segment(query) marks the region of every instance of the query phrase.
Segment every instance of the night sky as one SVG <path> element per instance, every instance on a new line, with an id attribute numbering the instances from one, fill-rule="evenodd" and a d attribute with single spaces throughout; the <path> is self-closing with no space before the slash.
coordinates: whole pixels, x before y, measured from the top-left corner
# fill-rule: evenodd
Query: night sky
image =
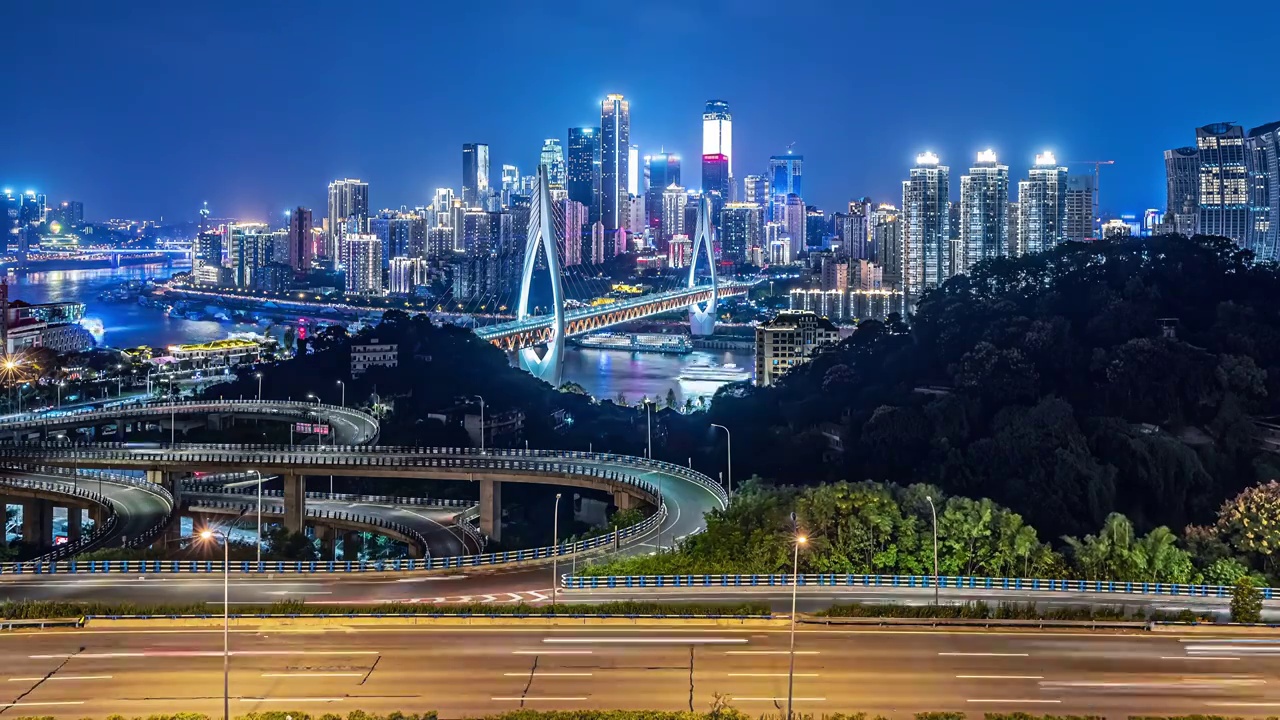
<path id="1" fill-rule="evenodd" d="M 90 220 L 120 217 L 190 220 L 205 199 L 216 216 L 276 220 L 289 205 L 323 208 L 328 180 L 349 175 L 369 181 L 372 208 L 425 204 L 436 186 L 460 187 L 462 143 L 489 142 L 495 180 L 504 161 L 532 175 L 543 137 L 564 138 L 569 125 L 598 125 L 600 100 L 608 92 L 622 92 L 631 103 L 632 141 L 645 153 L 664 147 L 685 156 L 685 185 L 699 185 L 700 117 L 706 99 L 728 100 L 734 117 L 736 175 L 763 172 L 768 156 L 793 147 L 805 156 L 805 200 L 832 212 L 857 195 L 900 203 L 900 183 L 918 152 L 932 148 L 953 171 L 953 196 L 976 151 L 993 146 L 1017 182 L 1037 151 L 1053 148 L 1060 160 L 1115 159 L 1102 173 L 1102 209 L 1129 213 L 1164 205 L 1163 149 L 1194 143 L 1194 126 L 1232 120 L 1251 127 L 1280 118 L 1274 28 L 1280 26 L 1280 4 L 1257 2 L 1221 6 L 1186 0 L 1041 2 L 689 0 L 510 2 L 406 1 L 40 0 L 3 3 L 0 49 L 0 184 L 48 192 L 50 201 L 80 199 Z"/>

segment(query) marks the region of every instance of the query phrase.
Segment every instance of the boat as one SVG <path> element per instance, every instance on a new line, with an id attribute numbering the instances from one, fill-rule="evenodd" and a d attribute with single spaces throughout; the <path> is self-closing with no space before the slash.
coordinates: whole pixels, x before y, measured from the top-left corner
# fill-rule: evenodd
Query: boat
<path id="1" fill-rule="evenodd" d="M 692 351 L 692 346 L 688 337 L 683 335 L 649 334 L 621 334 L 602 332 L 579 338 L 574 338 L 570 341 L 582 347 L 602 349 L 665 353 L 670 354 L 686 354 Z"/>
<path id="2" fill-rule="evenodd" d="M 717 365 L 713 363 L 694 363 L 684 368 L 678 376 L 678 380 L 694 382 L 700 381 L 707 382 L 720 382 L 722 383 L 747 381 L 751 376 L 751 372 L 734 364 Z"/>

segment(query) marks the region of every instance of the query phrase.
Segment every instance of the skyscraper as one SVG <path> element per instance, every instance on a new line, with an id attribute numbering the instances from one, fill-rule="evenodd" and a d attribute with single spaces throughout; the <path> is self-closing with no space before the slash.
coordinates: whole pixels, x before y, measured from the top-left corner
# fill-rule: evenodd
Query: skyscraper
<path id="1" fill-rule="evenodd" d="M 769 220 L 783 221 L 782 214 L 787 195 L 793 194 L 803 197 L 802 186 L 802 174 L 803 156 L 788 153 L 787 155 L 774 156 L 770 157 L 768 174 L 769 184 L 769 190 L 771 194 Z"/>
<path id="2" fill-rule="evenodd" d="M 299 206 L 290 213 L 289 218 L 288 245 L 288 263 L 296 272 L 304 272 L 310 269 L 315 256 L 315 249 L 312 244 L 312 228 L 313 224 L 312 213 L 310 209 Z"/>
<path id="3" fill-rule="evenodd" d="M 749 175 L 744 178 L 744 202 L 758 204 L 767 213 L 772 199 L 770 191 L 768 177 L 759 175 Z"/>
<path id="4" fill-rule="evenodd" d="M 872 229 L 872 219 L 875 208 L 868 197 L 848 202 L 848 215 L 841 219 L 839 232 L 844 244 L 844 253 L 851 260 L 863 259 L 872 260 L 876 258 Z"/>
<path id="5" fill-rule="evenodd" d="M 376 236 L 368 234 L 353 234 L 346 239 L 349 250 L 350 263 L 345 274 L 347 292 L 358 294 L 380 294 L 382 290 L 382 243 Z"/>
<path id="6" fill-rule="evenodd" d="M 684 188 L 673 184 L 667 187 L 663 193 L 661 236 L 658 249 L 662 252 L 668 252 L 671 239 L 676 235 L 687 235 L 686 219 L 686 208 L 688 201 L 688 194 Z"/>
<path id="7" fill-rule="evenodd" d="M 566 180 L 565 160 L 563 148 L 559 140 L 554 138 L 546 138 L 543 144 L 540 155 L 540 163 L 548 166 L 548 181 L 550 186 L 556 188 L 564 188 Z"/>
<path id="8" fill-rule="evenodd" d="M 626 204 L 630 138 L 629 103 L 619 94 L 610 94 L 601 104 L 601 131 L 600 218 L 605 230 L 605 253 L 607 257 L 615 256 L 616 233 L 623 225 L 627 211 Z"/>
<path id="9" fill-rule="evenodd" d="M 1094 206 L 1096 191 L 1094 174 L 1069 175 L 1067 181 L 1066 206 L 1066 223 L 1065 240 L 1071 242 L 1085 242 L 1094 239 Z"/>
<path id="10" fill-rule="evenodd" d="M 489 148 L 487 144 L 479 143 L 468 143 L 463 145 L 462 168 L 462 200 L 469 207 L 480 207 L 487 198 L 490 192 L 489 173 Z"/>
<path id="11" fill-rule="evenodd" d="M 638 196 L 642 193 L 641 185 L 642 167 L 640 162 L 639 149 L 638 145 L 630 145 L 628 149 L 628 160 L 627 191 L 629 195 Z"/>
<path id="12" fill-rule="evenodd" d="M 598 197 L 601 183 L 601 133 L 600 128 L 582 127 L 569 128 L 566 161 L 566 175 L 565 186 L 569 199 L 579 202 L 588 208 L 590 224 L 594 223 L 599 217 L 600 205 Z"/>
<path id="13" fill-rule="evenodd" d="M 1194 217 L 1194 221 L 1184 220 L 1174 225 L 1198 227 L 1199 221 L 1199 179 L 1200 173 L 1199 152 L 1196 147 L 1192 146 L 1164 151 L 1167 191 L 1166 211 L 1173 214 L 1175 219 L 1179 217 Z"/>
<path id="14" fill-rule="evenodd" d="M 896 207 L 889 204 L 881 204 L 875 209 L 872 219 L 872 236 L 876 251 L 876 261 L 883 269 L 883 283 L 890 288 L 902 289 L 902 230 L 901 215 Z"/>
<path id="15" fill-rule="evenodd" d="M 645 174 L 648 178 L 645 199 L 646 212 L 649 227 L 653 230 L 659 251 L 666 253 L 665 235 L 662 231 L 663 209 L 663 196 L 668 187 L 681 184 L 680 156 L 663 151 L 653 155 L 645 156 Z"/>
<path id="16" fill-rule="evenodd" d="M 1247 139 L 1252 158 L 1251 169 L 1256 179 L 1261 181 L 1261 197 L 1257 199 L 1254 222 L 1255 232 L 1259 234 L 1258 245 L 1268 250 L 1268 259 L 1280 259 L 1280 191 L 1280 122 L 1273 122 L 1250 130 Z"/>
<path id="17" fill-rule="evenodd" d="M 980 261 L 1009 255 L 1008 236 L 1008 221 L 1009 173 L 1008 166 L 999 164 L 995 152 L 989 149 L 978 153 L 976 163 L 961 180 L 961 238 L 964 254 L 962 271 L 967 271 Z"/>
<path id="18" fill-rule="evenodd" d="M 501 170 L 501 180 L 502 206 L 509 206 L 511 203 L 511 196 L 519 194 L 520 178 L 518 167 L 511 165 L 503 164 Z"/>
<path id="19" fill-rule="evenodd" d="M 1034 166 L 1030 169 L 1028 179 L 1018 182 L 1017 252 L 1022 253 L 1041 253 L 1065 241 L 1067 214 L 1066 193 L 1068 172 L 1066 167 L 1059 166 L 1053 153 L 1047 152 L 1036 155 Z"/>
<path id="20" fill-rule="evenodd" d="M 727 102 L 720 100 L 709 100 L 706 104 L 703 116 L 703 128 L 702 155 L 722 155 L 726 157 L 727 171 L 727 177 L 733 177 L 732 166 L 732 117 Z M 704 190 L 707 189 L 704 181 Z"/>
<path id="21" fill-rule="evenodd" d="M 587 226 L 588 208 L 581 203 L 568 198 L 555 202 L 556 213 L 563 222 L 557 223 L 557 229 L 564 228 L 557 239 L 562 267 L 568 267 L 581 264 L 583 260 L 583 236 L 584 230 Z"/>
<path id="22" fill-rule="evenodd" d="M 750 248 L 762 246 L 763 208 L 756 203 L 727 203 L 722 210 L 719 236 L 722 258 L 738 262 L 746 262 Z"/>
<path id="23" fill-rule="evenodd" d="M 1200 160 L 1199 205 L 1200 229 L 1202 233 L 1230 238 L 1242 247 L 1251 249 L 1250 179 L 1247 167 L 1243 128 L 1233 123 L 1217 123 L 1200 127 L 1195 131 Z"/>
<path id="24" fill-rule="evenodd" d="M 369 213 L 369 185 L 358 179 L 347 179 L 331 181 L 328 191 L 328 216 L 329 237 L 324 257 L 341 262 L 345 262 L 343 240 L 353 219 L 358 227 L 357 232 L 364 232 L 367 228 Z"/>
<path id="25" fill-rule="evenodd" d="M 798 259 L 800 253 L 806 250 L 807 244 L 807 234 L 808 212 L 803 200 L 797 193 L 791 193 L 785 196 L 785 201 L 780 206 L 780 211 L 785 230 L 790 239 L 789 248 L 789 257 L 793 260 Z"/>
<path id="26" fill-rule="evenodd" d="M 703 154 L 702 159 L 702 192 L 713 196 L 713 211 L 718 210 L 730 197 L 730 182 L 728 158 L 723 154 Z"/>
<path id="27" fill-rule="evenodd" d="M 220 281 L 223 249 L 222 245 L 223 235 L 217 231 L 209 230 L 199 233 L 192 243 L 191 256 L 192 269 L 191 275 L 197 285 L 210 287 L 217 286 Z"/>
<path id="28" fill-rule="evenodd" d="M 903 182 L 902 265 L 902 285 L 909 305 L 913 305 L 925 291 L 939 286 L 949 277 L 950 259 L 948 218 L 949 196 L 949 167 L 940 165 L 938 157 L 929 151 L 916 157 L 916 165 L 911 169 L 909 179 Z"/>

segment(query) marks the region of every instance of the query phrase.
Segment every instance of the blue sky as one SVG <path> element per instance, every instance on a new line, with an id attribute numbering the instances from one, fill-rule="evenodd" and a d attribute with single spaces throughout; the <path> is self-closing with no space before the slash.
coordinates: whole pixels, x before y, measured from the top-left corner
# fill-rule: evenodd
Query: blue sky
<path id="1" fill-rule="evenodd" d="M 931 148 L 953 169 L 953 194 L 977 150 L 992 146 L 1020 178 L 1036 152 L 1052 148 L 1060 160 L 1115 159 L 1103 172 L 1103 209 L 1135 212 L 1164 205 L 1162 150 L 1192 143 L 1194 126 L 1233 120 L 1250 127 L 1280 118 L 1275 37 L 1247 29 L 1280 27 L 1280 5 L 1251 3 L 1222 15 L 1192 2 L 903 2 L 714 0 L 625 3 L 579 2 L 307 1 L 128 2 L 43 0 L 5 4 L 0 14 L 9 29 L 1 46 L 0 183 L 37 188 L 55 200 L 80 199 L 91 219 L 113 216 L 189 219 L 206 199 L 217 214 L 259 219 L 299 204 L 322 209 L 328 180 L 347 175 L 369 181 L 372 207 L 425 204 L 435 186 L 459 187 L 462 142 L 489 142 L 496 176 L 504 161 L 531 175 L 543 137 L 565 137 L 568 126 L 598 123 L 599 101 L 609 92 L 622 92 L 631 101 L 632 137 L 643 153 L 662 147 L 684 154 L 686 184 L 696 184 L 702 106 L 708 98 L 726 99 L 734 112 L 736 175 L 763 170 L 769 156 L 792 144 L 806 159 L 806 201 L 831 211 L 857 196 L 898 202 L 902 178 L 918 152 Z"/>

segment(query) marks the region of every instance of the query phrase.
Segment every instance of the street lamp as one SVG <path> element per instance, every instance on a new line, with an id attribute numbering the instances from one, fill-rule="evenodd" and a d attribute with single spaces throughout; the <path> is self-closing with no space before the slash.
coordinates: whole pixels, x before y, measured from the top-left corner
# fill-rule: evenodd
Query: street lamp
<path id="1" fill-rule="evenodd" d="M 730 496 L 732 492 L 732 468 L 731 435 L 729 430 L 726 426 L 712 423 L 710 427 L 719 428 L 725 431 L 727 440 L 727 448 L 728 458 L 727 469 L 728 485 L 727 492 Z"/>
<path id="2" fill-rule="evenodd" d="M 255 375 L 258 381 L 257 400 L 261 403 L 262 395 L 262 380 L 263 376 L 261 372 L 255 373 Z"/>
<path id="3" fill-rule="evenodd" d="M 341 406 L 345 408 L 345 382 L 341 380 L 337 380 L 337 384 L 341 386 L 342 390 L 341 397 Z"/>
<path id="4" fill-rule="evenodd" d="M 263 481 L 261 473 L 255 470 L 248 471 L 257 475 L 257 555 L 256 559 L 259 564 L 262 562 L 261 553 L 263 542 L 262 528 L 263 492 Z"/>
<path id="5" fill-rule="evenodd" d="M 561 497 L 561 493 L 557 493 L 555 497 L 555 502 L 553 514 L 553 576 L 552 599 L 552 610 L 554 614 L 557 599 L 558 577 L 558 510 Z"/>
<path id="6" fill-rule="evenodd" d="M 224 548 L 224 563 L 223 567 L 224 583 L 224 611 L 223 615 L 224 625 L 223 671 L 224 677 L 224 720 L 230 720 L 229 705 L 229 539 L 225 532 L 218 530 L 204 530 L 198 535 L 203 541 L 211 541 L 220 539 Z"/>
<path id="7" fill-rule="evenodd" d="M 795 536 L 792 582 L 792 597 L 790 619 L 790 637 L 787 708 L 786 719 L 791 720 L 793 717 L 792 709 L 794 673 L 796 613 L 798 578 L 798 556 L 800 547 L 807 543 L 807 537 L 802 534 Z"/>
<path id="8" fill-rule="evenodd" d="M 937 521 L 936 508 L 932 500 L 931 496 L 926 496 L 926 500 L 930 505 L 933 523 L 934 574 L 935 606 L 939 604 L 939 590 L 938 586 L 939 576 L 938 551 L 938 542 Z"/>
<path id="9" fill-rule="evenodd" d="M 652 460 L 652 434 L 651 411 L 651 404 L 646 397 L 645 401 L 647 424 L 647 458 Z"/>
<path id="10" fill-rule="evenodd" d="M 485 401 L 483 397 L 477 394 L 474 397 L 478 398 L 480 402 L 480 445 L 481 455 L 485 454 Z"/>
<path id="11" fill-rule="evenodd" d="M 317 408 L 320 404 L 320 400 L 318 396 L 314 393 L 308 393 L 307 398 L 311 399 L 315 399 Z"/>

